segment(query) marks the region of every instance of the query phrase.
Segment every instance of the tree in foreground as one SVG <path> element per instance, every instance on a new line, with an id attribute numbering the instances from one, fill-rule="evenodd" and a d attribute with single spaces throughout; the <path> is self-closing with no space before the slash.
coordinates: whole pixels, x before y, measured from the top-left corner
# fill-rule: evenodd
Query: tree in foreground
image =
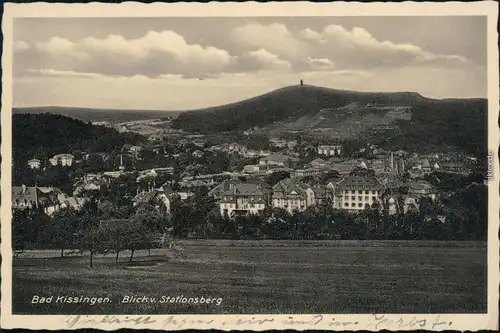
<path id="1" fill-rule="evenodd" d="M 51 223 L 44 226 L 40 234 L 45 244 L 50 247 L 60 249 L 60 253 L 61 259 L 64 255 L 64 249 L 70 249 L 75 245 L 78 228 L 76 216 L 77 216 L 73 209 L 65 209 L 59 211 L 54 215 Z"/>

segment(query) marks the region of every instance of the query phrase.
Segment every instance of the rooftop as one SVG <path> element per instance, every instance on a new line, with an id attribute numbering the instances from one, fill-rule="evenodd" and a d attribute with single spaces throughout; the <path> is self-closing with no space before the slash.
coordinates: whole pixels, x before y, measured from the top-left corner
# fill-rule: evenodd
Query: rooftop
<path id="1" fill-rule="evenodd" d="M 381 183 L 373 176 L 352 175 L 345 177 L 342 181 L 338 183 L 337 188 L 341 190 L 344 189 L 361 189 L 372 190 L 381 189 L 382 187 Z"/>
<path id="2" fill-rule="evenodd" d="M 273 161 L 285 163 L 287 161 L 293 159 L 290 157 L 282 154 L 276 153 L 275 153 L 268 156 L 261 158 L 261 161 Z"/>

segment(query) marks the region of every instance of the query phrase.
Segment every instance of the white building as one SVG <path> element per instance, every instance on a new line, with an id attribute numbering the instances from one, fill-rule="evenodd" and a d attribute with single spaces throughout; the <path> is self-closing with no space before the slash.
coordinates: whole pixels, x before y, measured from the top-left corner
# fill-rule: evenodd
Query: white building
<path id="1" fill-rule="evenodd" d="M 322 171 L 322 170 L 315 168 L 309 168 L 305 169 L 295 169 L 293 173 L 294 177 L 298 177 L 313 176 L 320 174 Z"/>
<path id="2" fill-rule="evenodd" d="M 301 212 L 307 209 L 308 204 L 311 200 L 311 191 L 307 192 L 307 190 L 303 184 L 292 183 L 290 180 L 280 182 L 273 187 L 272 200 L 272 206 L 275 208 L 280 208 L 285 210 L 289 213 L 292 214 L 296 212 Z"/>
<path id="3" fill-rule="evenodd" d="M 39 169 L 41 164 L 41 161 L 38 159 L 35 158 L 28 161 L 28 166 L 32 169 Z"/>
<path id="4" fill-rule="evenodd" d="M 330 156 L 341 155 L 342 151 L 342 146 L 340 145 L 319 145 L 317 148 L 317 153 L 320 155 Z"/>
<path id="5" fill-rule="evenodd" d="M 266 202 L 264 193 L 257 184 L 239 183 L 231 186 L 230 189 L 222 194 L 222 198 L 219 203 L 221 216 L 227 216 L 231 218 L 243 215 L 257 215 L 263 212 L 266 207 Z"/>
<path id="6" fill-rule="evenodd" d="M 247 173 L 255 173 L 259 172 L 260 169 L 258 165 L 245 165 L 243 171 Z"/>
<path id="7" fill-rule="evenodd" d="M 335 194 L 334 207 L 352 211 L 357 211 L 365 209 L 369 207 L 373 207 L 374 203 L 380 205 L 380 200 L 382 193 L 382 185 L 376 178 L 367 174 L 360 174 L 356 175 L 350 175 L 346 177 L 335 186 Z"/>
<path id="8" fill-rule="evenodd" d="M 70 167 L 73 164 L 74 160 L 74 156 L 70 154 L 58 154 L 49 159 L 50 163 L 54 166 L 59 165 L 64 166 L 62 167 L 66 166 Z"/>
<path id="9" fill-rule="evenodd" d="M 330 198 L 331 190 L 325 186 L 312 187 L 300 182 L 295 181 L 292 179 L 287 179 L 280 182 L 273 187 L 272 200 L 272 206 L 275 208 L 280 208 L 285 210 L 292 214 L 304 211 L 310 206 L 325 203 Z"/>
<path id="10" fill-rule="evenodd" d="M 281 166 L 281 167 L 285 166 L 288 162 L 292 160 L 292 158 L 288 156 L 281 154 L 275 153 L 277 154 L 272 154 L 268 156 L 264 157 L 259 160 L 259 165 L 262 166 Z"/>

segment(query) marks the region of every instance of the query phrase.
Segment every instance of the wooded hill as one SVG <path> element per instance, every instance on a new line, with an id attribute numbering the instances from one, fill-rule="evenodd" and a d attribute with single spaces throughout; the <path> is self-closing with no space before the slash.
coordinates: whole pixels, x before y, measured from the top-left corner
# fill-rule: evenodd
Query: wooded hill
<path id="1" fill-rule="evenodd" d="M 417 93 L 402 92 L 398 93 L 371 93 L 337 90 L 307 85 L 285 87 L 263 95 L 235 103 L 201 110 L 189 111 L 180 114 L 173 122 L 173 126 L 187 131 L 206 133 L 249 130 L 255 126 L 264 127 L 277 122 L 292 121 L 304 116 L 317 114 L 321 109 L 323 115 L 342 120 L 359 111 L 366 112 L 366 106 L 372 107 L 374 114 L 388 113 L 388 109 L 383 107 L 409 107 L 411 114 L 411 121 L 406 120 L 396 121 L 396 131 L 381 132 L 370 139 L 377 141 L 384 141 L 389 138 L 388 145 L 392 148 L 412 149 L 416 147 L 422 148 L 445 145 L 458 147 L 468 152 L 485 154 L 487 141 L 487 99 L 445 99 L 441 100 L 426 98 Z M 361 108 L 349 108 L 355 104 Z"/>
<path id="2" fill-rule="evenodd" d="M 143 139 L 139 135 L 128 133 L 120 133 L 114 129 L 101 126 L 97 126 L 64 116 L 60 115 L 44 113 L 46 114 L 14 114 L 12 122 L 12 134 L 13 156 L 15 162 L 20 162 L 24 163 L 29 159 L 36 157 L 45 159 L 59 153 L 70 153 L 76 150 L 88 152 L 104 152 L 119 149 L 126 143 L 135 143 Z"/>

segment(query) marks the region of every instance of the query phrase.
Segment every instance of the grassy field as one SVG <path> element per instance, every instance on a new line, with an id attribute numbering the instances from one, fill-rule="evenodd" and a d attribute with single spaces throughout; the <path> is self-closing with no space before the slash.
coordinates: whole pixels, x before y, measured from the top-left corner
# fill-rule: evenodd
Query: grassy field
<path id="1" fill-rule="evenodd" d="M 28 252 L 14 259 L 13 278 L 13 313 L 36 314 L 110 314 L 253 313 L 443 313 L 486 312 L 486 243 L 474 242 L 415 242 L 335 241 L 303 242 L 187 241 L 180 243 L 183 255 L 179 256 L 166 249 L 154 250 L 149 257 L 146 252 L 138 253 L 132 264 L 128 263 L 127 253 L 123 253 L 118 267 L 114 267 L 114 256 L 98 257 L 92 270 L 88 266 L 88 256 L 73 256 L 58 259 L 59 251 L 42 251 Z M 32 296 L 64 296 L 110 297 L 111 302 L 107 304 L 31 304 Z M 158 302 L 162 296 L 172 296 L 222 298 L 221 304 L 175 304 Z M 155 302 L 132 304 L 121 304 L 122 298 L 127 295 L 155 297 Z"/>

